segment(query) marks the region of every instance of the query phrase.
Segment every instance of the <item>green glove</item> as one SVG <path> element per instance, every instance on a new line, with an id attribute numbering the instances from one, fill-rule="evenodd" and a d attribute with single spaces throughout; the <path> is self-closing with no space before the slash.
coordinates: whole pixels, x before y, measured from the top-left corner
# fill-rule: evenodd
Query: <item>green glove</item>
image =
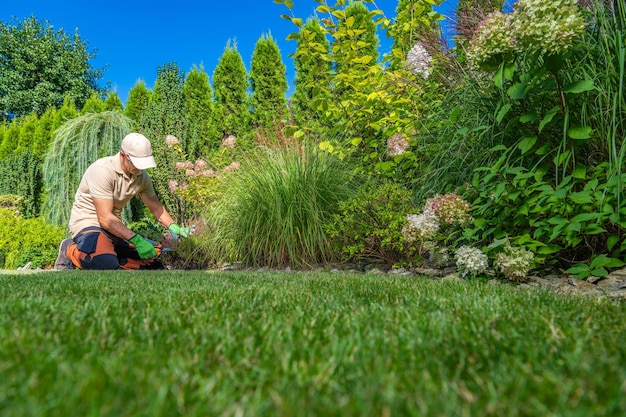
<path id="1" fill-rule="evenodd" d="M 138 234 L 135 234 L 129 241 L 134 245 L 141 259 L 151 259 L 157 257 L 157 253 L 153 245 L 147 240 Z"/>
<path id="2" fill-rule="evenodd" d="M 186 238 L 191 234 L 192 234 L 194 230 L 194 226 L 188 227 L 182 227 L 175 223 L 172 223 L 168 228 L 174 240 L 177 240 L 179 236 L 185 238 Z"/>

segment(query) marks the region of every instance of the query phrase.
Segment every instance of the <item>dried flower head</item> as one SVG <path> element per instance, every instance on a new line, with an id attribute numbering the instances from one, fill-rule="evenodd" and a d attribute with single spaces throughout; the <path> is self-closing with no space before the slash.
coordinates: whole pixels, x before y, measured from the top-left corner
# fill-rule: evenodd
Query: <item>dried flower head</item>
<path id="1" fill-rule="evenodd" d="M 222 146 L 225 147 L 233 148 L 235 146 L 236 142 L 236 136 L 231 134 L 223 138 L 222 142 Z"/>
<path id="2" fill-rule="evenodd" d="M 463 225 L 472 222 L 472 217 L 470 214 L 470 204 L 460 196 L 453 193 L 442 195 L 437 195 L 434 197 L 426 200 L 425 206 L 425 210 L 432 210 L 441 222 L 449 224 L 457 222 Z"/>
<path id="3" fill-rule="evenodd" d="M 394 157 L 403 154 L 408 148 L 410 144 L 403 133 L 397 132 L 391 137 L 387 139 L 387 153 L 390 157 Z"/>
<path id="4" fill-rule="evenodd" d="M 179 140 L 173 135 L 167 135 L 166 138 L 166 146 L 167 144 L 168 148 L 172 148 L 173 146 L 178 145 L 180 144 Z"/>
<path id="5" fill-rule="evenodd" d="M 168 188 L 171 193 L 175 193 L 179 185 L 177 181 L 175 180 L 172 180 L 168 181 Z"/>
<path id="6" fill-rule="evenodd" d="M 199 159 L 195 162 L 195 163 L 194 167 L 195 171 L 200 172 L 204 170 L 207 166 L 207 162 L 205 160 Z"/>

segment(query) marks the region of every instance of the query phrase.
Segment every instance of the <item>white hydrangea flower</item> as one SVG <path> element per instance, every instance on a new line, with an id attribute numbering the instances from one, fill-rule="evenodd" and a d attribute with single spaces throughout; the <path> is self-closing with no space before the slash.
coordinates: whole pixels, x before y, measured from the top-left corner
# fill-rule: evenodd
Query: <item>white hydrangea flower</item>
<path id="1" fill-rule="evenodd" d="M 425 79 L 429 77 L 429 69 L 432 58 L 428 52 L 423 46 L 422 44 L 418 42 L 410 50 L 407 55 L 407 66 L 413 73 L 422 75 Z"/>
<path id="2" fill-rule="evenodd" d="M 474 275 L 484 272 L 488 267 L 488 257 L 479 249 L 466 246 L 462 246 L 455 252 L 455 260 L 458 268 L 462 270 L 465 273 L 470 273 Z"/>
<path id="3" fill-rule="evenodd" d="M 407 215 L 406 223 L 402 230 L 403 235 L 407 238 L 408 241 L 427 241 L 436 237 L 440 227 L 437 217 L 430 213 L 423 213 L 418 215 L 414 214 Z"/>

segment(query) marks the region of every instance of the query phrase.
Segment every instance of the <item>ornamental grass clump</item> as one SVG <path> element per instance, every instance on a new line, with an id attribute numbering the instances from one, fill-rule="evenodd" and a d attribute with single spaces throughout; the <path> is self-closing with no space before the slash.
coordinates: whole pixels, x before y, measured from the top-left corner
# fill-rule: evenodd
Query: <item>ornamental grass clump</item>
<path id="1" fill-rule="evenodd" d="M 501 273 L 509 280 L 517 282 L 522 282 L 526 281 L 528 273 L 534 264 L 534 253 L 522 247 L 512 247 L 508 242 L 503 252 L 496 254 L 495 262 L 498 266 Z"/>
<path id="2" fill-rule="evenodd" d="M 340 202 L 353 195 L 352 171 L 333 155 L 320 151 L 317 147 L 298 144 L 287 144 L 276 149 L 262 148 L 242 161 L 241 168 L 224 175 L 218 199 L 210 205 L 207 220 L 213 229 L 208 242 L 218 261 L 239 261 L 245 264 L 260 267 L 277 267 L 306 268 L 332 260 L 335 255 L 332 250 L 330 240 L 325 230 L 326 225 L 338 211 Z"/>

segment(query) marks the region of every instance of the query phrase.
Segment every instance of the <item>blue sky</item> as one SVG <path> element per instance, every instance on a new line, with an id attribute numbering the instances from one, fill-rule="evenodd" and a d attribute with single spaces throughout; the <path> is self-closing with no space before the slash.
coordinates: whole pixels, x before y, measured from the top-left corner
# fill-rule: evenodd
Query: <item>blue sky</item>
<path id="1" fill-rule="evenodd" d="M 141 0 L 109 0 L 105 2 L 36 0 L 0 0 L 0 20 L 11 23 L 14 16 L 20 21 L 32 15 L 39 20 L 46 20 L 56 29 L 61 29 L 72 35 L 77 27 L 81 39 L 87 41 L 89 50 L 96 51 L 97 56 L 91 63 L 93 68 L 105 68 L 103 84 L 108 81 L 125 104 L 129 90 L 142 78 L 148 87 L 153 89 L 157 68 L 167 63 L 176 62 L 183 72 L 187 72 L 194 66 L 202 65 L 210 78 L 230 38 L 234 40 L 248 70 L 256 42 L 262 35 L 270 33 L 277 42 L 287 69 L 287 78 L 291 89 L 294 77 L 293 62 L 289 55 L 295 51 L 296 42 L 284 40 L 288 34 L 296 31 L 296 27 L 280 16 L 288 12 L 287 8 L 270 0 L 183 1 Z M 297 17 L 306 18 L 313 15 L 318 3 L 313 0 L 294 0 L 294 12 Z M 376 0 L 376 5 L 390 18 L 394 18 L 397 0 Z M 439 10 L 443 13 L 453 9 L 456 0 L 447 0 Z M 391 43 L 381 36 L 381 53 L 388 52 Z"/>

